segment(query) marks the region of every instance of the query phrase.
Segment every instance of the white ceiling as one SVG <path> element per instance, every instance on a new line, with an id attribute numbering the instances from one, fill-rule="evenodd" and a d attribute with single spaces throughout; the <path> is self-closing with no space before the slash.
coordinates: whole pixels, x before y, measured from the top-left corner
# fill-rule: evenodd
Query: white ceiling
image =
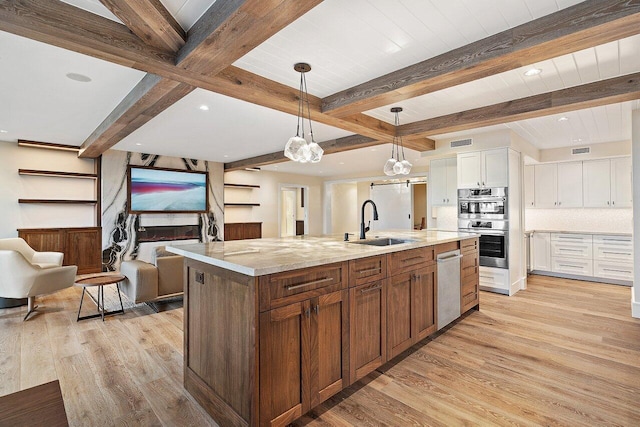
<path id="1" fill-rule="evenodd" d="M 298 88 L 299 76 L 292 68 L 294 62 L 307 61 L 314 67 L 307 77 L 310 93 L 322 97 L 575 4 L 579 0 L 402 0 L 391 2 L 384 0 L 325 0 L 321 4 L 233 64 L 264 77 Z M 8 131 L 0 135 L 2 140 L 31 139 L 79 146 L 142 77 L 144 73 L 1 32 L 0 33 L 0 129 Z M 198 89 L 168 109 L 118 144 L 116 149 L 198 158 L 226 162 L 278 151 L 295 131 L 296 117 Z M 539 76 L 525 77 L 522 68 L 402 102 L 401 124 L 640 71 L 640 35 L 535 64 L 544 71 Z M 558 115 L 528 120 L 437 137 L 461 136 L 491 129 L 510 128 L 541 149 L 575 144 L 577 139 L 591 143 L 630 140 L 630 110 L 640 106 L 638 101 L 610 106 L 593 108 L 566 114 L 569 122 L 558 122 Z M 389 150 L 383 146 L 372 152 L 370 148 L 326 156 L 319 165 L 280 164 L 276 168 L 291 172 L 325 176 L 372 172 L 378 174 Z M 183 28 L 189 29 L 214 1 L 210 0 L 161 0 Z M 65 2 L 119 22 L 98 0 L 65 0 Z M 346 131 L 314 123 L 316 140 L 322 141 L 348 135 Z M 387 105 L 366 113 L 392 123 L 393 118 Z M 66 73 L 79 73 L 93 78 L 89 84 L 66 79 Z M 418 159 L 420 154 L 409 150 L 408 159 Z M 203 103 L 210 107 L 209 112 L 198 109 Z"/>

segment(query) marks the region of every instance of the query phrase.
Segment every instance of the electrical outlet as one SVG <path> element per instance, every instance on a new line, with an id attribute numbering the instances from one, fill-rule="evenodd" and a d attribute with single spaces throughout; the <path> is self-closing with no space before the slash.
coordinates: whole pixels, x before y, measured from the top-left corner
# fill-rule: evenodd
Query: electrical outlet
<path id="1" fill-rule="evenodd" d="M 195 274 L 195 280 L 197 283 L 204 284 L 205 279 L 204 277 L 204 273 L 202 272 L 196 271 Z"/>

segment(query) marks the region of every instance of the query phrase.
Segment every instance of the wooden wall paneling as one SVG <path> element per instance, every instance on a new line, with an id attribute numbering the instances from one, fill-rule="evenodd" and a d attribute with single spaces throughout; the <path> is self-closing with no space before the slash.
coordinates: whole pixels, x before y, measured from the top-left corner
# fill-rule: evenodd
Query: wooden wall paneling
<path id="1" fill-rule="evenodd" d="M 185 265 L 187 270 L 185 288 L 186 297 L 184 318 L 185 328 L 188 332 L 185 338 L 185 387 L 201 405 L 216 416 L 219 421 L 234 425 L 254 425 L 257 421 L 257 377 L 258 373 L 256 333 L 257 299 L 255 288 L 255 278 L 232 272 L 186 258 Z"/>

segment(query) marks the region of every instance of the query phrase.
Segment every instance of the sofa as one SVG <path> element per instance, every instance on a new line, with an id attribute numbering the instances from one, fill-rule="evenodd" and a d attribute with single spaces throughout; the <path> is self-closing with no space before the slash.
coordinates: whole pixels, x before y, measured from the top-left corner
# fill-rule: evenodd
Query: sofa
<path id="1" fill-rule="evenodd" d="M 159 246 L 153 249 L 150 262 L 138 260 L 122 261 L 120 269 L 121 274 L 126 277 L 121 286 L 121 291 L 132 301 L 136 303 L 151 303 L 170 298 L 182 296 L 184 291 L 183 280 L 183 257 L 166 251 L 165 246 Z"/>

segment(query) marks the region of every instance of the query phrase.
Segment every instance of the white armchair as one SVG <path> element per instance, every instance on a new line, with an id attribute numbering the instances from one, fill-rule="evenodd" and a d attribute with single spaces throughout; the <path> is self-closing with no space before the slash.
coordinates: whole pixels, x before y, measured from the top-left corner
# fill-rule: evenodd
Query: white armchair
<path id="1" fill-rule="evenodd" d="M 77 266 L 62 266 L 63 254 L 56 252 L 35 252 L 22 238 L 10 238 L 8 239 L 0 239 L 0 286 L 0 297 L 9 298 L 28 298 L 28 311 L 24 320 L 38 307 L 34 305 L 36 296 L 47 294 L 72 286 L 75 281 Z"/>

